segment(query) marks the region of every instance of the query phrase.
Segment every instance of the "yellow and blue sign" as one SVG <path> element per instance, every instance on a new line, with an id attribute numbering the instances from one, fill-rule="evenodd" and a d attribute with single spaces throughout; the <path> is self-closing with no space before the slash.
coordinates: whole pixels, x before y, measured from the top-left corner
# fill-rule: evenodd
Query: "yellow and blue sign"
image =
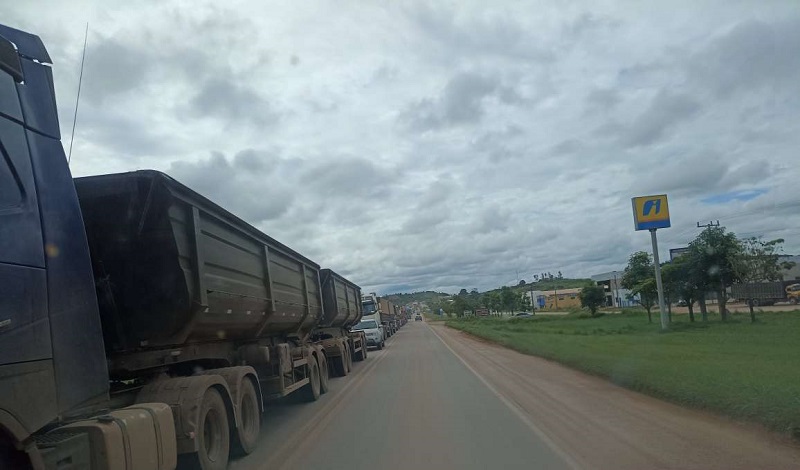
<path id="1" fill-rule="evenodd" d="M 636 230 L 647 230 L 670 227 L 670 218 L 667 197 L 667 195 L 655 195 L 651 196 L 635 197 L 632 199 L 635 227 Z"/>

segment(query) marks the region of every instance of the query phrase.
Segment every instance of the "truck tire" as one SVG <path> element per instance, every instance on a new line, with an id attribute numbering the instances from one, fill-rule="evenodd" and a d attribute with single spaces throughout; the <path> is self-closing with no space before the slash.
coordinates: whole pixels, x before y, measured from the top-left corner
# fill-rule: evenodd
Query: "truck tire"
<path id="1" fill-rule="evenodd" d="M 301 391 L 304 401 L 311 402 L 317 401 L 320 396 L 320 374 L 319 365 L 315 357 L 311 356 L 309 364 L 309 383 L 303 387 Z"/>
<path id="2" fill-rule="evenodd" d="M 751 301 L 751 305 L 754 307 L 757 307 L 761 304 L 760 303 L 759 299 L 752 299 Z"/>
<path id="3" fill-rule="evenodd" d="M 261 417 L 258 400 L 258 396 L 255 387 L 250 379 L 245 377 L 242 382 L 240 397 L 237 407 L 237 411 L 239 415 L 240 428 L 238 434 L 238 438 L 235 443 L 235 448 L 238 454 L 250 454 L 255 449 L 260 432 Z"/>
<path id="4" fill-rule="evenodd" d="M 198 431 L 196 439 L 198 448 L 196 453 L 181 455 L 189 460 L 190 467 L 199 470 L 226 470 L 228 462 L 230 447 L 230 436 L 231 432 L 228 421 L 226 406 L 219 392 L 212 387 L 207 389 L 204 395 L 199 415 Z"/>
<path id="5" fill-rule="evenodd" d="M 30 461 L 25 453 L 18 451 L 10 440 L 5 438 L 1 431 L 0 434 L 0 469 L 24 469 L 26 470 L 31 468 Z"/>
<path id="6" fill-rule="evenodd" d="M 328 366 L 327 359 L 325 355 L 318 356 L 319 360 L 320 368 L 319 366 L 320 374 L 320 393 L 323 394 L 327 393 L 329 389 L 329 383 L 330 371 Z"/>
<path id="7" fill-rule="evenodd" d="M 795 305 L 797 305 L 798 301 L 798 299 L 794 297 L 793 297 L 789 299 L 790 304 Z"/>
<path id="8" fill-rule="evenodd" d="M 335 372 L 335 376 L 340 377 L 348 376 L 349 370 L 347 366 L 347 358 L 346 356 L 348 348 L 346 343 L 342 344 L 343 347 L 339 356 L 333 358 L 333 368 Z"/>

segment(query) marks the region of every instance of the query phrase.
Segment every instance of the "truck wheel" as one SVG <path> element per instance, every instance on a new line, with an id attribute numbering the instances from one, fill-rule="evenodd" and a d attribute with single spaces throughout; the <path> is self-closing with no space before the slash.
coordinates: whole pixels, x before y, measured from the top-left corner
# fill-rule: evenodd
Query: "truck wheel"
<path id="1" fill-rule="evenodd" d="M 302 390 L 304 400 L 308 402 L 318 401 L 320 394 L 320 374 L 318 362 L 314 357 L 312 357 L 309 364 L 310 371 L 309 372 L 309 383 Z"/>
<path id="2" fill-rule="evenodd" d="M 348 349 L 346 341 L 345 343 L 341 343 L 342 348 L 339 356 L 333 358 L 333 368 L 335 372 L 335 376 L 340 377 L 348 376 L 349 370 L 347 366 L 347 361 L 346 354 Z"/>
<path id="3" fill-rule="evenodd" d="M 230 432 L 225 404 L 219 392 L 214 388 L 208 388 L 204 395 L 199 415 L 197 441 L 198 451 L 190 456 L 193 468 L 201 470 L 223 470 L 227 469 L 230 447 Z"/>
<path id="4" fill-rule="evenodd" d="M 239 414 L 240 427 L 238 431 L 238 439 L 235 445 L 238 454 L 250 454 L 255 448 L 260 432 L 261 417 L 256 390 L 252 382 L 249 378 L 244 378 L 242 382 L 242 388 L 237 410 Z"/>
<path id="5" fill-rule="evenodd" d="M 25 453 L 16 450 L 14 446 L 10 440 L 6 440 L 0 432 L 0 468 L 5 469 L 30 469 L 31 467 L 30 462 Z"/>
<path id="6" fill-rule="evenodd" d="M 319 355 L 320 373 L 320 393 L 323 394 L 327 393 L 329 389 L 329 380 L 330 372 L 328 367 L 327 360 L 325 355 Z"/>
<path id="7" fill-rule="evenodd" d="M 790 304 L 795 305 L 797 305 L 798 301 L 798 299 L 794 297 L 793 297 L 789 299 Z"/>
<path id="8" fill-rule="evenodd" d="M 756 307 L 760 305 L 760 303 L 759 299 L 752 299 L 751 302 L 752 306 Z"/>

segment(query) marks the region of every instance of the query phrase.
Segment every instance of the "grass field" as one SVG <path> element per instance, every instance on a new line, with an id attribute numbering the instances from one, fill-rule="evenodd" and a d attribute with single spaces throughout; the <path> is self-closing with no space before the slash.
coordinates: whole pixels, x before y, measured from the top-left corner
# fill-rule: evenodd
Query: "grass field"
<path id="1" fill-rule="evenodd" d="M 761 423 L 776 431 L 800 437 L 800 311 L 761 314 L 757 323 L 751 325 L 747 314 L 734 314 L 731 321 L 722 324 L 717 315 L 711 314 L 709 323 L 689 323 L 685 316 L 676 317 L 670 332 L 660 333 L 658 323 L 648 324 L 646 316 L 641 313 L 610 314 L 595 318 L 584 318 L 580 315 L 512 319 L 490 318 L 449 319 L 447 325 L 490 340 L 525 353 L 551 359 L 580 370 L 605 377 L 623 386 L 690 406 L 717 411 L 735 418 Z M 656 312 L 654 322 L 659 320 Z"/>

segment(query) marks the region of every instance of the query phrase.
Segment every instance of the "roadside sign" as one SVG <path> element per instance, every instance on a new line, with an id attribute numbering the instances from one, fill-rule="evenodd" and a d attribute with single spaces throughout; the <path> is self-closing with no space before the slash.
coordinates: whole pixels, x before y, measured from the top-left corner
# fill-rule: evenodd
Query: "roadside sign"
<path id="1" fill-rule="evenodd" d="M 671 227 L 667 196 L 665 195 L 659 195 L 636 197 L 632 198 L 632 204 L 634 216 L 635 230 L 648 230 Z"/>

